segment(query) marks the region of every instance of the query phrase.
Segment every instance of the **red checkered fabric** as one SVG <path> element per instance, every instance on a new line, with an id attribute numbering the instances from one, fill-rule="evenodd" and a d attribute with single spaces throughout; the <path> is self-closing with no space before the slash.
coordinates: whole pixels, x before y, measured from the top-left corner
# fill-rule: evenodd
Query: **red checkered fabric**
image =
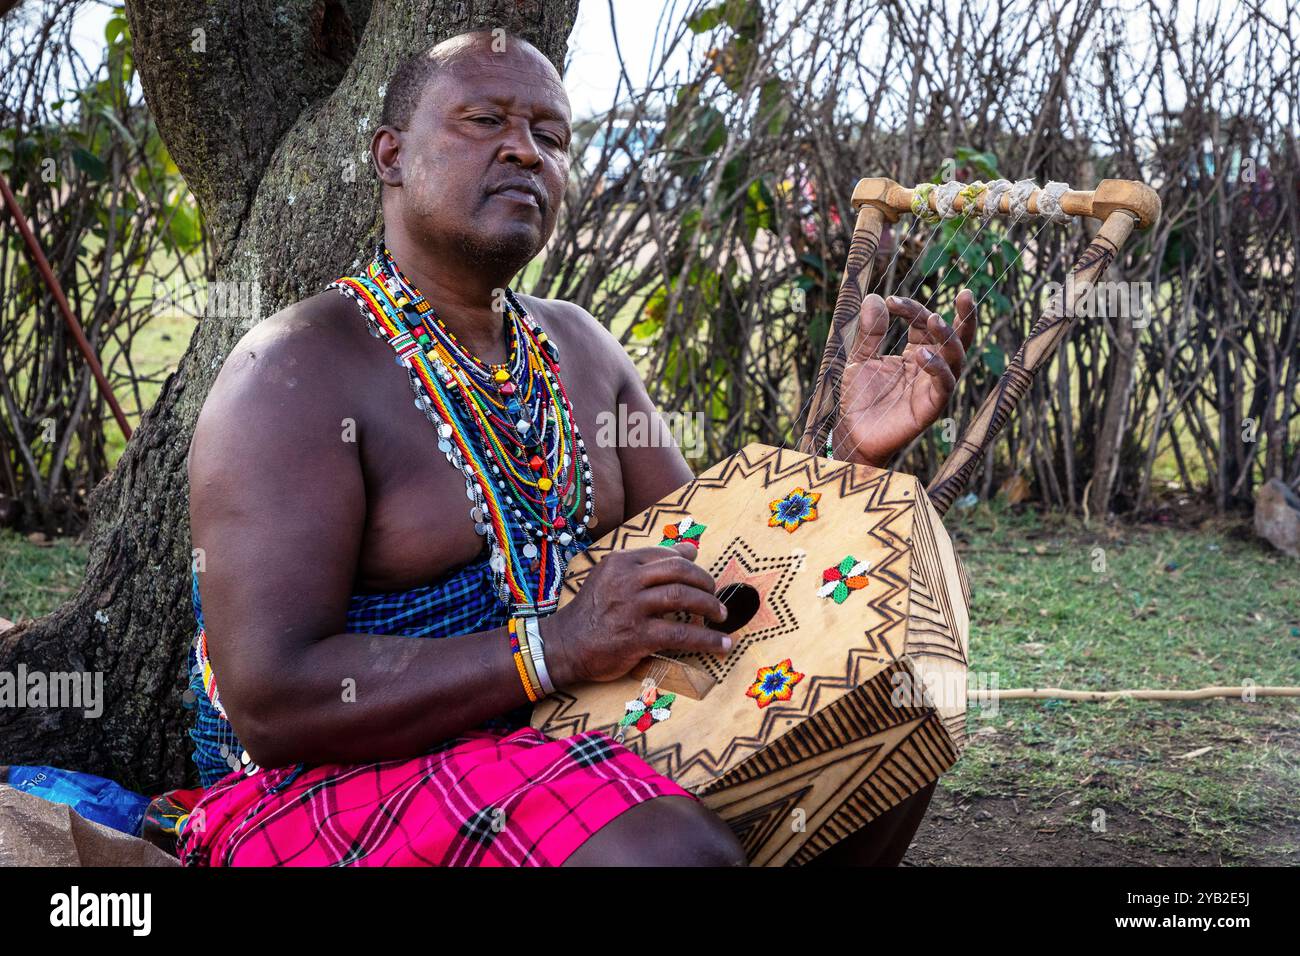
<path id="1" fill-rule="evenodd" d="M 418 758 L 358 765 L 333 765 L 260 771 L 252 775 L 230 774 L 208 789 L 187 820 L 178 845 L 179 857 L 188 865 L 404 866 L 549 866 L 562 864 L 587 838 L 628 809 L 657 796 L 691 796 L 604 733 L 591 732 L 556 741 L 529 727 L 505 735 L 474 730 Z"/>

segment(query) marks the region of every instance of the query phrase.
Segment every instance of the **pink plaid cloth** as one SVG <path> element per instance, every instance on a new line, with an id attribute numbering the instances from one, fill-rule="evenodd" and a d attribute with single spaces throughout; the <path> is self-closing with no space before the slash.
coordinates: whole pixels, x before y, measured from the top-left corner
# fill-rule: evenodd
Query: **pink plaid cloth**
<path id="1" fill-rule="evenodd" d="M 233 773 L 207 789 L 186 822 L 178 844 L 178 855 L 187 865 L 404 866 L 558 866 L 591 835 L 625 811 L 656 796 L 691 796 L 604 733 L 590 732 L 555 741 L 529 727 L 507 734 L 473 730 L 418 758 L 357 765 L 332 765 L 262 770 L 250 776 Z"/>

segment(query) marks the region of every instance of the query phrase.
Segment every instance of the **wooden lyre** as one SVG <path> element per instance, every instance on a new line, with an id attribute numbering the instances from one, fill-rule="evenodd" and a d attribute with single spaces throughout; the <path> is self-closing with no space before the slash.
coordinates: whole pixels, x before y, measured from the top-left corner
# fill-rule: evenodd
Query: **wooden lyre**
<path id="1" fill-rule="evenodd" d="M 803 863 L 932 782 L 954 764 L 965 738 L 969 589 L 964 569 L 941 522 L 1028 387 L 1069 333 L 1078 302 L 1093 287 L 1135 227 L 1147 228 L 1160 217 L 1160 201 L 1154 190 L 1138 182 L 1104 180 L 1092 192 L 1050 187 L 947 194 L 943 201 L 928 187 L 908 189 L 886 178 L 861 179 L 851 197 L 857 218 L 844 275 L 799 450 L 750 444 L 604 536 L 570 563 L 559 603 L 571 601 L 594 565 L 612 551 L 696 539 L 699 563 L 715 576 L 734 642 L 727 656 L 655 654 L 622 680 L 563 689 L 535 705 L 532 725 L 555 737 L 593 730 L 606 731 L 699 798 L 732 826 L 753 864 Z M 927 208 L 947 215 L 1086 216 L 1102 220 L 1100 229 L 1074 265 L 1062 295 L 1053 298 L 927 489 L 912 475 L 818 456 L 838 413 L 840 382 L 884 223 Z M 982 208 L 991 194 L 996 208 Z"/>

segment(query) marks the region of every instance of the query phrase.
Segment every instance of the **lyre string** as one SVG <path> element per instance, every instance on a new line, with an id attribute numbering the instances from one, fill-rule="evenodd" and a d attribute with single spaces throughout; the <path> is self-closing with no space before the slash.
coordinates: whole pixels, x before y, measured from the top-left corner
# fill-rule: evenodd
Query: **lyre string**
<path id="1" fill-rule="evenodd" d="M 1035 241 L 1041 233 L 1052 220 L 1045 217 L 1042 223 L 1029 240 L 1017 248 L 1016 254 L 990 286 L 986 293 L 974 301 L 972 312 L 972 318 L 979 306 L 987 297 L 1015 263 L 1020 259 L 1026 246 Z M 882 420 L 902 398 L 902 392 L 889 405 L 874 416 L 876 421 Z M 939 348 L 947 344 L 956 333 L 956 321 L 950 326 L 948 334 Z M 993 251 L 991 248 L 974 272 L 978 272 L 987 262 Z M 862 444 L 860 440 L 852 446 L 849 452 L 850 456 Z M 929 302 L 933 297 L 933 291 L 922 307 L 928 307 Z M 935 292 L 942 287 L 940 283 Z M 956 267 L 956 262 L 949 270 Z M 954 320 L 956 320 L 955 309 Z"/>
<path id="2" fill-rule="evenodd" d="M 931 222 L 929 232 L 921 249 L 913 259 L 905 273 L 898 281 L 899 288 L 904 284 L 921 261 L 930 245 L 943 226 L 943 218 Z M 896 243 L 894 253 L 885 269 L 890 270 L 901 254 L 921 218 L 914 216 L 902 239 Z M 810 392 L 794 421 L 793 428 L 797 429 L 800 423 L 808 412 L 817 390 L 815 385 Z M 757 486 L 742 504 L 741 512 L 746 514 L 763 490 L 761 486 Z M 850 336 L 845 334 L 833 355 L 837 358 L 848 353 Z M 844 324 L 846 327 L 854 325 L 852 340 L 856 343 L 858 327 L 860 327 L 861 317 L 860 312 Z M 785 449 L 789 447 L 793 435 L 788 435 L 778 448 Z M 872 381 L 883 372 L 878 366 L 872 373 Z M 963 221 L 975 210 L 972 206 L 963 213 Z M 956 237 L 956 233 L 944 245 L 945 249 Z M 814 449 L 813 458 L 819 457 L 818 450 Z M 835 427 L 831 424 L 832 433 Z"/>
<path id="3" fill-rule="evenodd" d="M 904 274 L 898 281 L 900 288 L 922 257 L 942 225 L 942 220 L 934 223 L 920 251 Z M 889 272 L 893 267 L 920 219 L 915 216 L 902 239 L 896 242 L 894 252 L 884 271 Z M 792 429 L 798 429 L 816 396 L 816 381 L 793 420 Z M 846 352 L 847 346 L 842 340 L 833 357 L 837 359 Z M 788 448 L 791 435 L 782 441 L 781 448 Z M 854 318 L 853 322 L 860 322 L 860 315 Z"/>
<path id="4" fill-rule="evenodd" d="M 905 273 L 897 280 L 895 288 L 902 289 L 913 272 L 921 262 L 934 239 L 946 221 L 941 218 L 934 221 L 924 243 L 913 259 Z M 894 253 L 883 271 L 886 275 L 893 267 L 906 245 L 921 218 L 914 215 L 911 224 L 902 238 L 896 242 Z M 798 429 L 809 409 L 817 391 L 815 384 L 793 421 L 793 429 Z M 845 335 L 834 353 L 834 359 L 848 355 L 850 336 Z M 861 323 L 860 308 L 858 313 L 851 321 L 857 325 L 851 340 L 856 343 Z M 870 387 L 883 372 L 883 366 L 876 366 L 866 386 Z M 968 205 L 961 217 L 963 224 L 976 209 L 973 203 Z M 943 248 L 947 249 L 960 233 L 956 232 L 944 244 Z M 782 441 L 782 448 L 788 447 L 793 434 Z M 882 348 L 884 339 L 888 334 L 888 317 L 886 330 L 882 337 Z M 813 456 L 819 455 L 819 449 L 813 449 Z M 859 443 L 854 444 L 852 451 L 856 451 Z M 835 426 L 833 422 L 830 427 L 832 434 Z M 841 392 L 840 401 L 844 400 Z M 834 412 L 838 416 L 838 408 Z"/>
<path id="5" fill-rule="evenodd" d="M 1050 222 L 1054 221 L 1054 217 L 1050 215 L 1043 215 L 1041 224 L 1032 236 L 1017 249 L 1016 254 L 992 283 L 986 293 L 974 301 L 972 308 L 972 318 L 980 305 L 1000 282 L 1014 264 L 1018 262 L 1028 244 L 1034 242 Z M 961 261 L 960 257 L 978 237 L 992 217 L 991 215 L 983 219 L 979 228 L 964 247 L 957 260 L 949 268 L 939 280 L 935 287 L 922 305 L 926 310 L 936 294 L 942 290 L 944 282 Z M 887 415 L 902 397 L 902 392 L 884 409 L 878 409 L 874 417 L 874 421 L 880 421 Z M 956 333 L 957 325 L 957 317 L 954 310 L 954 323 L 950 325 L 947 336 L 937 348 L 941 349 L 948 344 Z M 835 456 L 841 460 L 849 460 L 861 444 L 861 438 L 851 446 L 847 456 Z M 972 273 L 977 274 L 988 261 L 993 252 L 992 246 Z M 877 375 L 881 373 L 879 367 L 863 388 L 864 392 L 874 383 Z M 962 218 L 963 225 L 976 206 L 972 202 Z M 910 268 L 899 283 L 900 288 L 912 271 Z M 913 263 L 913 268 L 924 253 L 922 252 Z M 904 373 L 906 369 L 900 369 L 899 375 Z M 907 344 L 905 339 L 903 345 L 905 350 Z M 936 226 L 941 224 L 942 220 Z"/>

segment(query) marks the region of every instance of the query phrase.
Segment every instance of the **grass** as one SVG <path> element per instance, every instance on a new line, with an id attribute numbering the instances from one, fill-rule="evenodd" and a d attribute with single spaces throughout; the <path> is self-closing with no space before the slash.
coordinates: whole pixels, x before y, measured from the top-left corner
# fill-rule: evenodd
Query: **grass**
<path id="1" fill-rule="evenodd" d="M 1238 526 L 1085 528 L 1077 521 L 983 507 L 948 522 L 972 577 L 972 671 L 995 675 L 999 687 L 1049 686 L 1105 690 L 1128 688 L 1189 689 L 1209 685 L 1300 685 L 1300 563 L 1271 551 Z M 973 741 L 941 785 L 955 802 L 1009 799 L 1055 816 L 1057 825 L 1090 835 L 1096 809 L 1133 820 L 1126 832 L 1109 829 L 1109 839 L 1143 853 L 1276 863 L 1300 861 L 1300 810 L 1292 796 L 1300 787 L 1300 701 L 1294 699 L 1073 703 L 1053 700 L 1002 702 L 993 715 L 972 711 L 968 726 Z"/>
<path id="2" fill-rule="evenodd" d="M 39 545 L 12 531 L 0 527 L 0 616 L 16 622 L 46 614 L 67 599 L 78 588 L 85 564 L 85 549 L 73 539 L 59 538 Z"/>

